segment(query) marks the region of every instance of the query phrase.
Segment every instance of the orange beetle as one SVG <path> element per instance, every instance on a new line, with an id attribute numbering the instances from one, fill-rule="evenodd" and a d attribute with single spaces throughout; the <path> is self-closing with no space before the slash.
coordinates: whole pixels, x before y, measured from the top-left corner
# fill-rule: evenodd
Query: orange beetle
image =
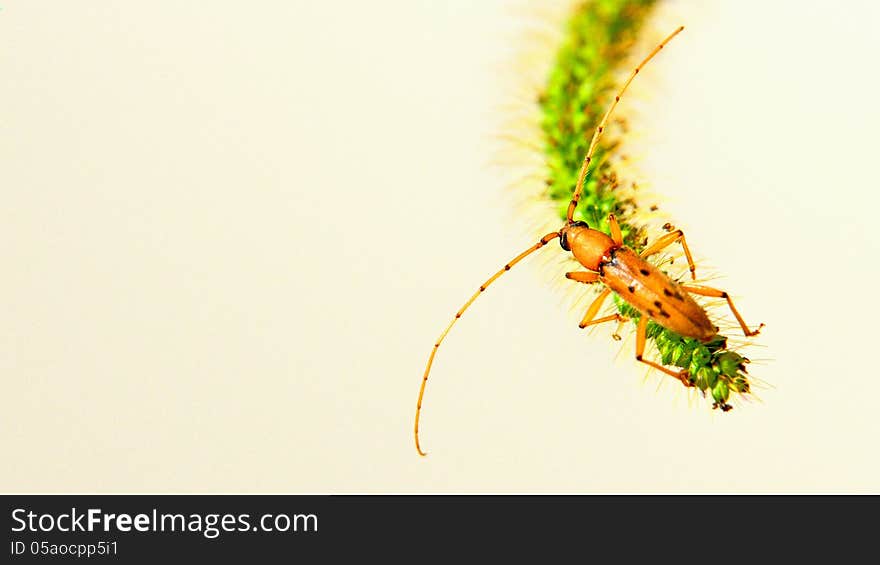
<path id="1" fill-rule="evenodd" d="M 691 386 L 687 370 L 674 371 L 662 365 L 643 358 L 646 340 L 647 323 L 649 319 L 681 336 L 707 342 L 715 339 L 718 329 L 710 321 L 705 311 L 689 294 L 725 299 L 746 336 L 757 335 L 763 324 L 755 330 L 749 329 L 725 291 L 703 286 L 679 284 L 645 259 L 676 242 L 682 245 L 692 277 L 696 279 L 694 262 L 682 231 L 669 227 L 668 232 L 638 254 L 624 245 L 621 230 L 613 214 L 609 216 L 610 235 L 591 228 L 584 222 L 572 220 L 579 199 L 594 151 L 612 112 L 636 74 L 674 37 L 685 28 L 679 27 L 654 49 L 635 69 L 623 85 L 597 127 L 582 165 L 573 196 L 568 207 L 566 222 L 560 230 L 546 235 L 535 244 L 515 257 L 486 281 L 459 310 L 435 342 L 428 359 L 419 390 L 414 429 L 415 442 L 418 453 L 424 456 L 419 440 L 420 411 L 427 381 L 436 352 L 454 324 L 486 288 L 517 263 L 555 238 L 559 238 L 561 247 L 568 252 L 587 270 L 566 273 L 566 278 L 585 284 L 602 283 L 605 287 L 589 307 L 580 323 L 579 328 L 610 321 L 626 322 L 620 312 L 597 319 L 596 315 L 611 292 L 615 292 L 641 314 L 637 328 L 636 359 L 679 380 L 686 386 Z"/>
<path id="2" fill-rule="evenodd" d="M 648 319 L 682 336 L 705 342 L 715 339 L 718 329 L 710 321 L 704 309 L 695 302 L 688 293 L 725 299 L 746 336 L 756 335 L 761 329 L 750 330 L 743 320 L 726 292 L 708 287 L 679 284 L 645 259 L 675 242 L 681 243 L 693 278 L 695 278 L 695 267 L 682 230 L 672 231 L 638 254 L 625 246 L 616 218 L 610 214 L 609 221 L 611 236 L 591 228 L 584 222 L 568 222 L 558 234 L 562 248 L 571 252 L 579 263 L 590 270 L 566 273 L 567 278 L 583 283 L 601 282 L 606 287 L 591 304 L 579 325 L 580 328 L 608 321 L 626 321 L 619 313 L 600 318 L 595 317 L 608 295 L 613 291 L 641 313 L 637 330 L 636 359 L 681 380 L 686 386 L 690 386 L 686 370 L 676 372 L 656 363 L 642 358 L 645 346 Z"/>

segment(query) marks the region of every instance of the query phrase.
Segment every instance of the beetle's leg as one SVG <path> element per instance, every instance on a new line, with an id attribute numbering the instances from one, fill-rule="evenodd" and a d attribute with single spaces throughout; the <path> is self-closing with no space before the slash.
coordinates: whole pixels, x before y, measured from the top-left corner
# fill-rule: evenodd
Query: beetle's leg
<path id="1" fill-rule="evenodd" d="M 614 320 L 619 320 L 623 317 L 619 314 L 615 314 L 596 319 L 594 319 L 606 299 L 611 292 L 611 291 L 608 287 L 601 292 L 591 304 L 588 309 L 578 327 L 582 329 L 588 326 Z"/>
<path id="2" fill-rule="evenodd" d="M 578 327 L 582 329 L 590 325 L 594 325 L 614 320 L 618 321 L 618 325 L 611 337 L 616 341 L 621 341 L 620 330 L 629 319 L 617 313 L 596 319 L 594 317 L 611 291 L 607 288 L 593 301 Z M 585 275 L 593 273 L 566 273 L 569 278 L 574 278 L 568 275 L 579 274 Z M 596 276 L 598 279 L 598 272 Z"/>
<path id="3" fill-rule="evenodd" d="M 741 316 L 735 307 L 728 293 L 724 291 L 709 287 L 694 285 L 681 285 L 682 289 L 690 293 L 708 297 L 723 298 L 727 301 L 729 308 L 736 318 L 742 329 L 744 335 L 748 337 L 757 335 L 764 326 L 763 322 L 754 330 L 750 330 Z"/>
<path id="4" fill-rule="evenodd" d="M 566 278 L 582 283 L 589 284 L 597 282 L 600 276 L 598 272 L 586 271 L 580 271 L 576 272 L 566 272 Z"/>
<path id="5" fill-rule="evenodd" d="M 589 325 L 597 324 L 613 320 L 619 320 L 620 324 L 613 335 L 614 340 L 621 340 L 618 334 L 620 327 L 625 320 L 622 316 L 616 314 L 596 319 L 594 317 L 611 291 L 606 288 L 593 302 L 588 309 L 579 326 L 582 329 Z M 600 276 L 598 272 L 584 271 L 566 273 L 566 278 L 582 283 L 589 284 L 597 282 Z"/>
<path id="6" fill-rule="evenodd" d="M 695 269 L 695 265 L 682 230 L 677 229 L 661 237 L 641 252 L 640 256 L 644 258 L 657 253 L 675 242 L 680 242 L 685 254 L 693 280 L 696 280 Z"/>
<path id="7" fill-rule="evenodd" d="M 687 370 L 683 370 L 676 372 L 667 368 L 660 364 L 644 359 L 643 358 L 646 342 L 646 334 L 648 318 L 643 314 L 639 320 L 637 331 L 636 354 L 637 361 L 646 364 L 671 376 L 681 381 L 687 387 L 694 386 L 688 381 L 687 374 Z"/>
<path id="8" fill-rule="evenodd" d="M 614 214 L 609 214 L 608 219 L 610 230 L 610 234 L 612 239 L 617 246 L 623 246 L 623 239 L 621 231 L 618 223 Z"/>
<path id="9" fill-rule="evenodd" d="M 626 319 L 619 314 L 613 314 L 600 318 L 591 320 L 586 323 L 582 322 L 578 326 L 582 329 L 588 326 L 616 320 L 620 322 L 621 324 L 626 322 Z M 615 334 L 612 335 L 612 337 L 615 341 L 619 341 L 621 338 L 617 333 L 618 330 L 615 330 Z"/>

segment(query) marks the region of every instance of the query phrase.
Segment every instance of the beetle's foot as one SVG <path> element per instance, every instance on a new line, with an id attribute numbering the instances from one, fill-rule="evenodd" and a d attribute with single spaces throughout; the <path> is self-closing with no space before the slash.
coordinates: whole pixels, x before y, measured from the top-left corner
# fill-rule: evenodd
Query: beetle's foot
<path id="1" fill-rule="evenodd" d="M 759 334 L 761 330 L 765 325 L 764 323 L 760 323 L 758 327 L 754 330 L 751 330 L 745 333 L 746 337 L 751 337 Z"/>
<path id="2" fill-rule="evenodd" d="M 694 382 L 691 378 L 688 370 L 684 369 L 678 373 L 677 378 L 682 382 L 684 386 L 689 388 L 695 386 Z"/>

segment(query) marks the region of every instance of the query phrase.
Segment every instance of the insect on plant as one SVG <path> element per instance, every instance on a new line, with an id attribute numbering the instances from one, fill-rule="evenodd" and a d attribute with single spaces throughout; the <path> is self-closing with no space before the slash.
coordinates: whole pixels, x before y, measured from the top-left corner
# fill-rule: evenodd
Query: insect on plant
<path id="1" fill-rule="evenodd" d="M 631 318 L 637 319 L 635 360 L 678 380 L 686 387 L 693 387 L 695 381 L 687 368 L 674 370 L 644 357 L 649 321 L 681 336 L 703 343 L 715 342 L 719 339 L 718 328 L 713 325 L 705 311 L 690 295 L 724 299 L 746 337 L 756 335 L 764 324 L 752 331 L 740 315 L 727 292 L 706 286 L 679 283 L 646 260 L 675 243 L 680 244 L 685 254 L 692 280 L 696 280 L 696 269 L 683 232 L 670 226 L 665 234 L 638 253 L 626 246 L 617 220 L 613 214 L 608 216 L 609 234 L 590 228 L 586 222 L 573 220 L 595 150 L 611 115 L 631 82 L 647 63 L 669 42 L 683 30 L 683 25 L 668 36 L 635 68 L 619 90 L 595 130 L 581 167 L 575 189 L 567 209 L 566 221 L 558 231 L 547 234 L 536 243 L 512 259 L 482 284 L 457 312 L 435 342 L 429 356 L 420 387 L 415 415 L 414 434 L 416 449 L 421 456 L 427 455 L 420 446 L 419 427 L 421 407 L 428 378 L 437 351 L 455 323 L 482 293 L 503 274 L 529 255 L 558 238 L 562 249 L 571 252 L 574 258 L 585 270 L 565 273 L 568 279 L 585 284 L 602 284 L 604 288 L 590 305 L 579 324 L 581 328 L 612 321 L 621 325 Z M 608 297 L 613 292 L 628 305 L 628 316 L 618 312 L 609 316 L 596 317 Z M 715 405 L 726 411 L 731 407 L 721 401 Z"/>

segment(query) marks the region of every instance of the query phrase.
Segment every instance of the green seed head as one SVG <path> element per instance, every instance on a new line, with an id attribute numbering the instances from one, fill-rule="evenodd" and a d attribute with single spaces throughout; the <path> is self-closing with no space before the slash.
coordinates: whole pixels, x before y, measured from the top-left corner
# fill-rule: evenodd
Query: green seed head
<path id="1" fill-rule="evenodd" d="M 740 375 L 730 381 L 729 385 L 730 389 L 738 393 L 743 394 L 748 394 L 750 391 L 750 387 L 749 383 L 747 379 L 744 375 Z"/>
<path id="2" fill-rule="evenodd" d="M 692 358 L 692 363 L 696 363 L 702 366 L 708 363 L 711 358 L 711 354 L 708 348 L 703 345 L 698 345 L 694 350 Z"/>
<path id="3" fill-rule="evenodd" d="M 719 354 L 716 359 L 716 365 L 721 373 L 734 378 L 742 367 L 743 357 L 736 353 L 728 350 Z"/>
<path id="4" fill-rule="evenodd" d="M 724 379 L 718 379 L 713 388 L 712 389 L 712 395 L 715 402 L 721 405 L 726 404 L 726 402 L 729 398 L 729 393 L 730 391 Z"/>
<path id="5" fill-rule="evenodd" d="M 716 385 L 718 374 L 715 370 L 707 366 L 698 369 L 696 382 L 695 384 L 699 389 L 704 391 L 710 389 Z"/>

